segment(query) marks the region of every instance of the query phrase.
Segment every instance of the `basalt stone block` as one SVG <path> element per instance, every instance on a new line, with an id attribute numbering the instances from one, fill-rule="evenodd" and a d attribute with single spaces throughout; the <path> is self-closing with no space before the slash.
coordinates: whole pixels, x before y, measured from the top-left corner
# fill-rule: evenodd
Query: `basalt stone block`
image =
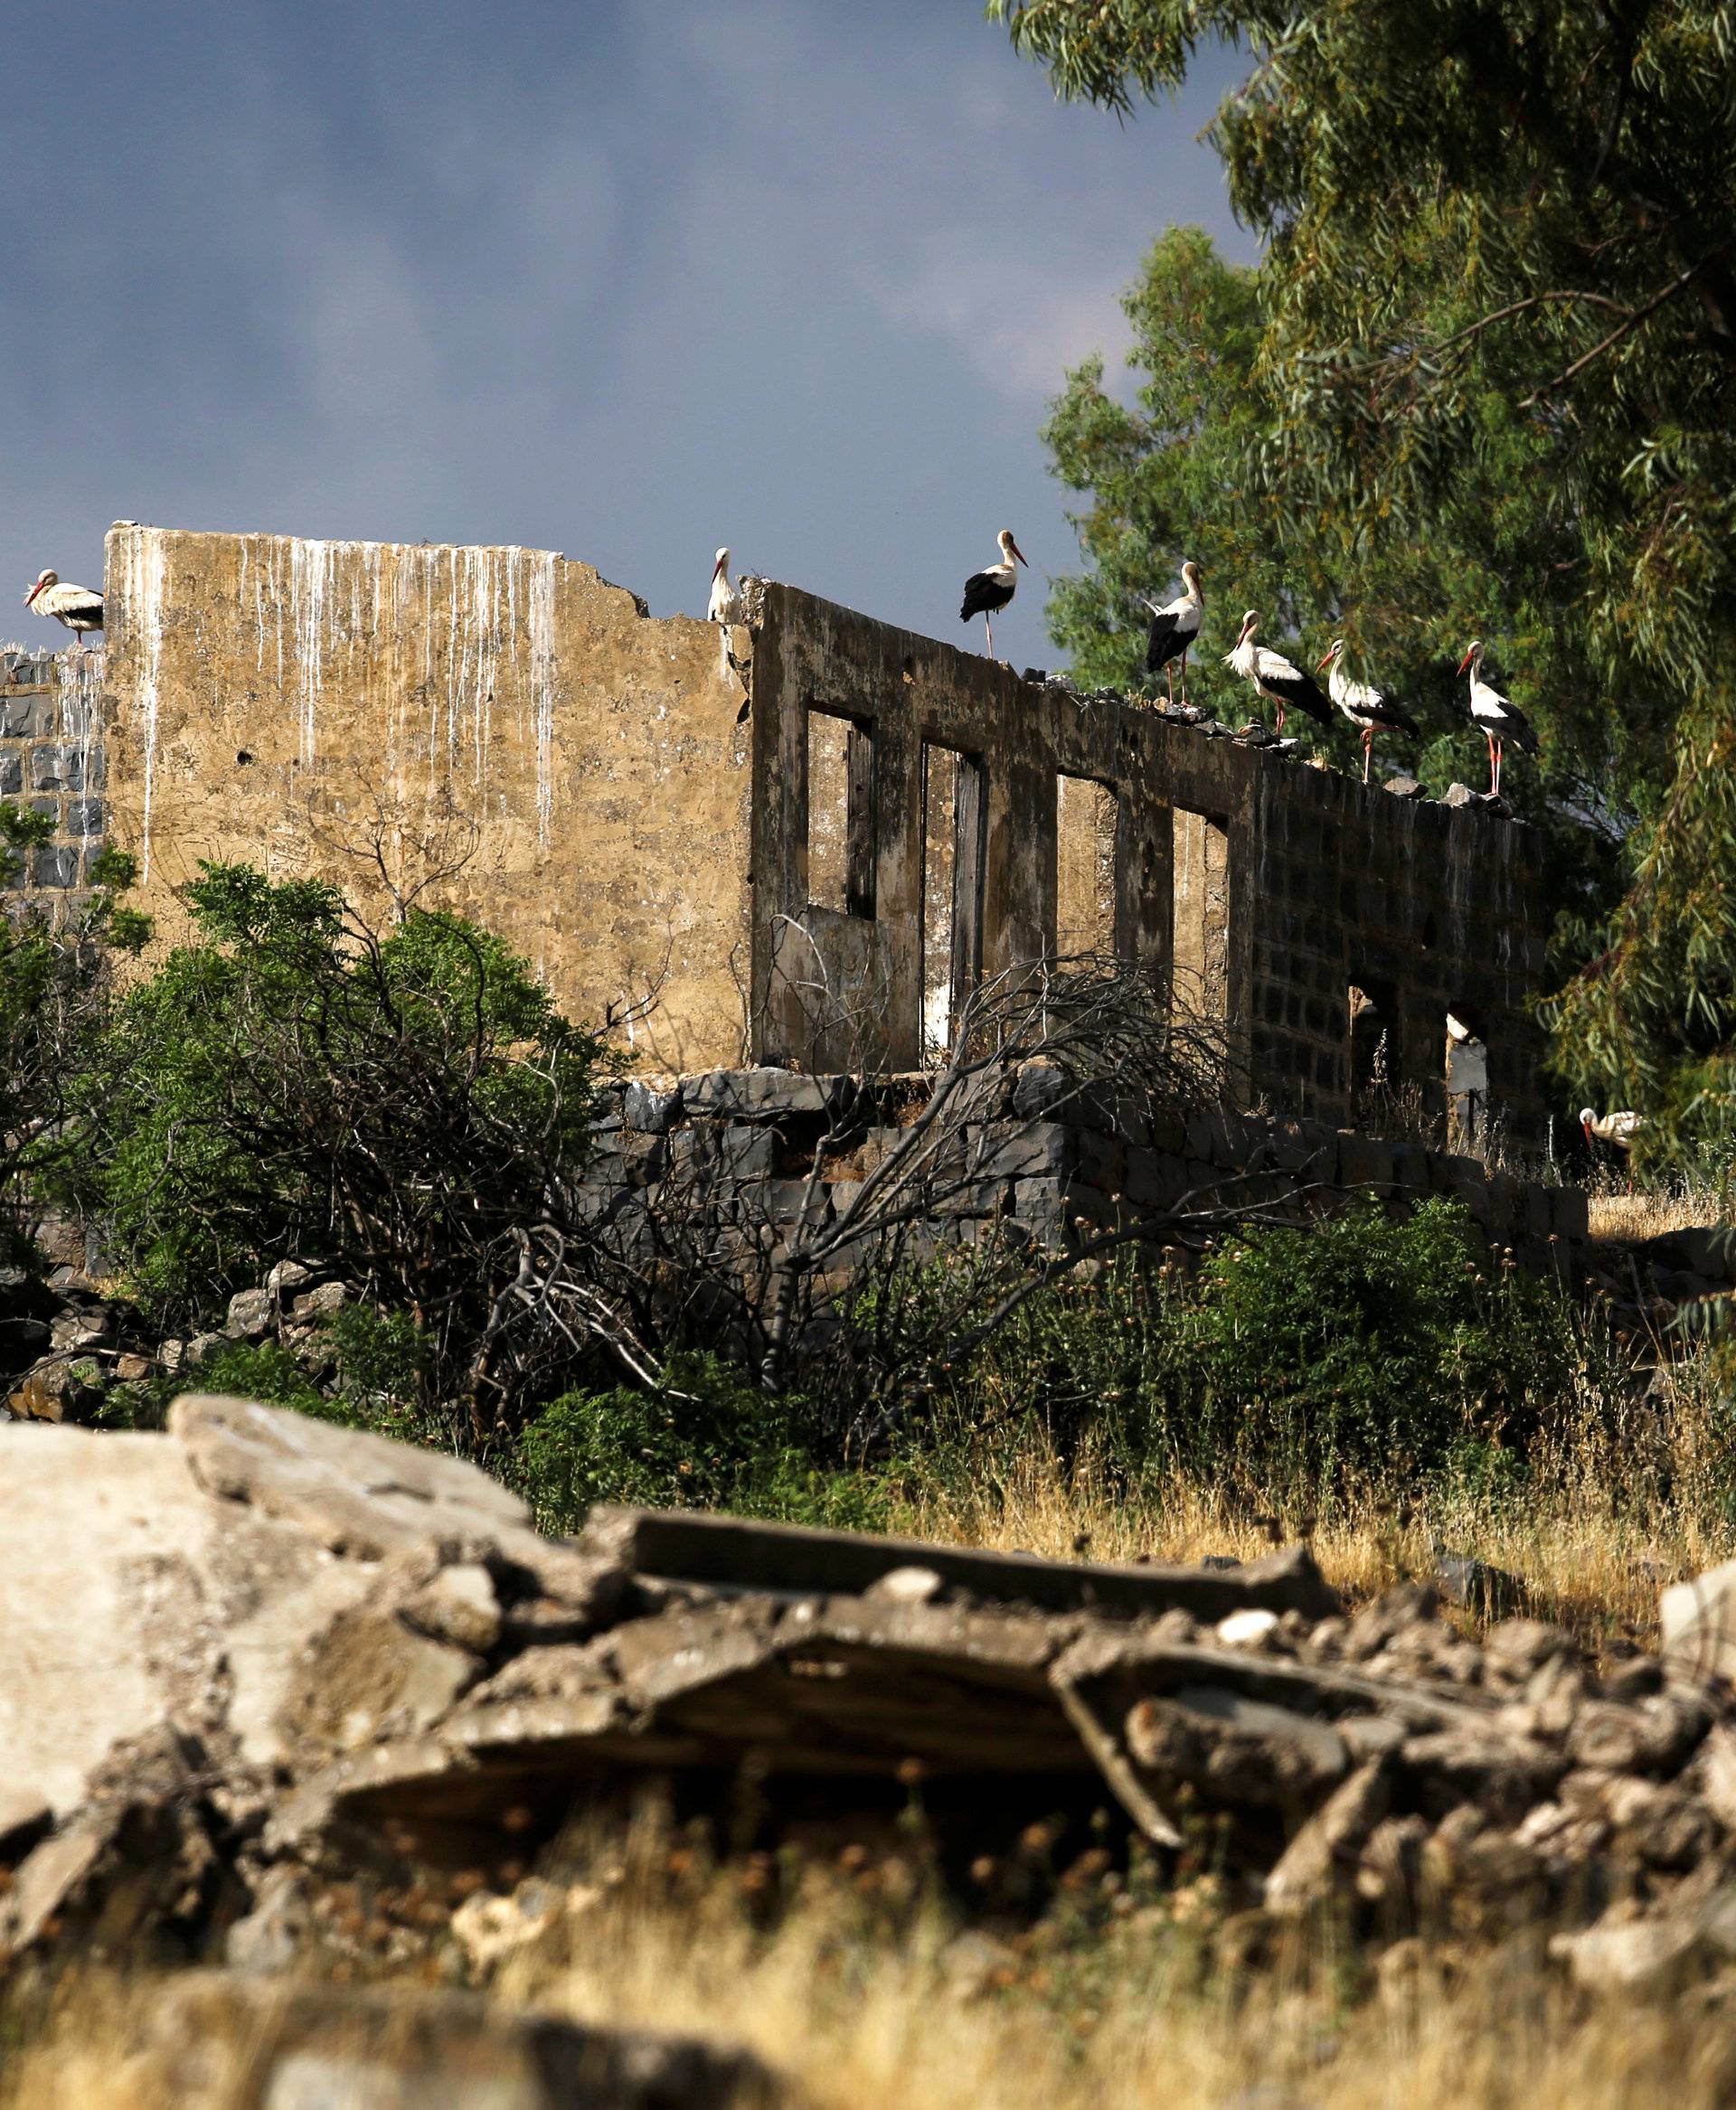
<path id="1" fill-rule="evenodd" d="M 984 1178 L 1018 1180 L 1063 1173 L 1077 1164 L 1081 1136 L 1061 1122 L 1032 1121 L 1021 1123 L 989 1123 L 972 1134 L 971 1147 L 976 1171 Z"/>
<path id="2" fill-rule="evenodd" d="M 748 1120 L 771 1119 L 787 1115 L 825 1116 L 843 1112 L 855 1095 L 854 1079 L 841 1075 L 816 1076 L 779 1068 L 765 1067 L 741 1070 L 713 1070 L 683 1079 L 680 1088 L 681 1107 L 686 1113 L 723 1116 Z"/>
<path id="3" fill-rule="evenodd" d="M 54 745 L 34 747 L 31 756 L 31 778 L 33 789 L 81 791 L 84 784 L 84 763 L 82 754 L 78 749 Z"/>
<path id="4" fill-rule="evenodd" d="M 32 884 L 39 889 L 65 890 L 76 885 L 79 874 L 79 853 L 75 848 L 63 845 L 43 844 L 37 846 L 32 855 L 31 869 Z"/>
<path id="5" fill-rule="evenodd" d="M 57 714 L 53 696 L 45 693 L 33 692 L 23 695 L 6 697 L 0 704 L 0 735 L 14 739 L 38 738 L 52 734 L 56 729 Z"/>
<path id="6" fill-rule="evenodd" d="M 645 1134 L 661 1134 L 667 1131 L 679 1114 L 682 1101 L 679 1089 L 665 1091 L 637 1080 L 628 1080 L 622 1099 L 622 1114 L 627 1127 Z"/>
<path id="7" fill-rule="evenodd" d="M 0 796 L 14 796 L 23 791 L 23 755 L 17 749 L 9 749 L 0 752 Z"/>
<path id="8" fill-rule="evenodd" d="M 1341 1133 L 1336 1140 L 1339 1182 L 1347 1186 L 1390 1186 L 1393 1180 L 1393 1152 L 1389 1144 L 1350 1130 Z"/>
<path id="9" fill-rule="evenodd" d="M 66 806 L 63 824 L 67 834 L 80 838 L 90 838 L 101 835 L 104 830 L 104 810 L 101 799 L 90 798 L 71 800 Z M 4 788 L 4 772 L 0 769 L 0 788 Z"/>

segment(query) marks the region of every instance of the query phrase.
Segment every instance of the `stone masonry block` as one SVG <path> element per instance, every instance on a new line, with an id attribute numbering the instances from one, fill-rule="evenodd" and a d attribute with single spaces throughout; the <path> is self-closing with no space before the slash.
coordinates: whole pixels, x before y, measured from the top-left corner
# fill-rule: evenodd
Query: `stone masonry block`
<path id="1" fill-rule="evenodd" d="M 681 1097 L 679 1090 L 664 1091 L 638 1080 L 629 1080 L 626 1087 L 622 1103 L 623 1116 L 628 1127 L 646 1134 L 661 1134 L 668 1130 L 680 1111 Z"/>
<path id="2" fill-rule="evenodd" d="M 66 890 L 77 884 L 79 858 L 77 849 L 66 845 L 44 844 L 36 847 L 32 855 L 31 874 L 32 884 L 38 889 Z"/>
<path id="3" fill-rule="evenodd" d="M 23 791 L 23 753 L 16 747 L 8 747 L 0 750 L 0 796 L 15 796 Z"/>
<path id="4" fill-rule="evenodd" d="M 844 1110 L 854 1095 L 854 1081 L 847 1076 L 818 1076 L 772 1067 L 736 1070 L 718 1069 L 682 1079 L 680 1089 L 682 1108 L 689 1114 L 722 1115 L 740 1119 L 766 1120 L 793 1115 L 823 1116 Z"/>
<path id="5" fill-rule="evenodd" d="M 33 747 L 31 755 L 31 780 L 33 789 L 81 791 L 84 786 L 84 759 L 80 749 L 52 744 Z"/>
<path id="6" fill-rule="evenodd" d="M 1141 1209 L 1158 1209 L 1169 1207 L 1183 1191 L 1185 1178 L 1185 1163 L 1178 1157 L 1136 1146 L 1127 1151 L 1121 1189 L 1129 1204 Z"/>
<path id="7" fill-rule="evenodd" d="M 1088 1129 L 1076 1134 L 1076 1169 L 1080 1177 L 1108 1194 L 1121 1192 L 1124 1180 L 1126 1154 L 1124 1148 L 1113 1136 Z"/>
<path id="8" fill-rule="evenodd" d="M 51 735 L 58 727 L 57 700 L 51 693 L 36 692 L 7 697 L 0 704 L 0 734 L 10 739 L 34 739 Z"/>
<path id="9" fill-rule="evenodd" d="M 71 799 L 65 808 L 64 825 L 69 834 L 86 839 L 100 836 L 104 831 L 104 813 L 102 800 L 96 798 Z"/>
<path id="10" fill-rule="evenodd" d="M 972 1148 L 981 1154 L 976 1161 L 985 1178 L 1026 1179 L 1069 1172 L 1078 1161 L 1080 1136 L 1061 1122 L 1032 1121 L 1020 1123 L 992 1123 L 970 1133 Z"/>
<path id="11" fill-rule="evenodd" d="M 1559 1187 L 1548 1191 L 1552 1230 L 1557 1237 L 1582 1241 L 1589 1236 L 1589 1204 L 1585 1192 L 1575 1188 Z"/>

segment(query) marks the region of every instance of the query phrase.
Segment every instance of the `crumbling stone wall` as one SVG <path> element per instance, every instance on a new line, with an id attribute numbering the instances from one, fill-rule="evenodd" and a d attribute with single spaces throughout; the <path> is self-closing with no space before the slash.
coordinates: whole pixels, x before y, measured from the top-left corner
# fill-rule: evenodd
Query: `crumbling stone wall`
<path id="1" fill-rule="evenodd" d="M 92 862 L 104 845 L 105 813 L 102 792 L 106 758 L 101 728 L 102 654 L 8 652 L 0 655 L 0 797 L 51 815 L 55 824 L 51 837 L 20 857 L 4 884 L 9 893 L 49 912 L 58 920 L 76 911 L 85 896 Z"/>
<path id="2" fill-rule="evenodd" d="M 123 524 L 109 538 L 107 715 L 114 828 L 144 863 L 144 902 L 171 942 L 181 926 L 174 890 L 204 857 L 248 858 L 275 873 L 326 872 L 389 912 L 393 893 L 452 903 L 511 937 L 576 1015 L 627 1017 L 635 1050 L 656 1070 L 789 1063 L 812 1070 L 904 1071 L 931 1060 L 968 992 L 985 980 L 1092 950 L 1137 963 L 1213 1025 L 1248 1105 L 1335 1128 L 1366 1120 L 1371 1090 L 1444 1117 L 1448 1012 L 1471 1025 L 1485 1057 L 1487 1118 L 1520 1146 L 1541 1140 L 1537 1036 L 1524 1010 L 1543 956 L 1536 835 L 1486 805 L 1407 799 L 1104 694 L 1087 698 L 776 583 L 753 588 L 745 625 L 651 620 L 631 596 L 553 553 L 189 534 Z M 65 778 L 67 842 L 82 807 Z"/>
<path id="3" fill-rule="evenodd" d="M 955 1008 L 972 982 L 1091 948 L 1140 963 L 1214 1021 L 1249 1103 L 1341 1126 L 1360 1111 L 1352 1031 L 1353 989 L 1379 1005 L 1381 1089 L 1414 1095 L 1424 1116 L 1443 1115 L 1448 1013 L 1472 1023 L 1487 1053 L 1488 1101 L 1510 1140 L 1540 1141 L 1539 1041 L 1524 1006 L 1543 962 L 1540 847 L 1535 832 L 1474 801 L 1454 805 L 1395 795 L 1102 694 L 1088 698 L 778 584 L 766 585 L 754 617 L 750 678 L 754 734 L 754 1049 L 760 1060 L 830 1069 L 910 1069 L 921 1061 L 923 1021 L 937 1014 L 938 947 L 950 958 Z M 808 778 L 814 725 L 823 718 L 852 727 L 844 815 L 816 815 Z M 851 863 L 848 909 L 815 898 L 809 868 L 815 844 L 841 829 Z M 951 802 L 951 857 L 935 857 L 931 762 L 943 753 L 972 792 Z M 948 876 L 943 936 L 933 890 L 937 869 Z"/>
<path id="4" fill-rule="evenodd" d="M 1580 1273 L 1588 1229 L 1585 1193 L 1523 1179 L 1461 1154 L 1269 1116 L 1203 1109 L 1190 1116 L 1097 1088 L 1082 1089 L 1049 1061 L 1011 1064 L 995 1085 L 974 1094 L 970 1117 L 958 1127 L 959 1154 L 973 1170 L 946 1201 L 930 1245 L 974 1238 L 988 1228 L 1024 1233 L 1045 1248 L 1074 1247 L 1101 1231 L 1128 1227 L 1234 1178 L 1238 1198 L 1250 1202 L 1296 1202 L 1307 1189 L 1319 1207 L 1346 1189 L 1374 1190 L 1397 1218 L 1435 1195 L 1463 1204 L 1484 1239 L 1529 1271 L 1571 1284 Z M 722 1224 L 779 1231 L 803 1220 L 810 1232 L 844 1220 L 864 1181 L 909 1139 L 908 1117 L 927 1100 L 934 1079 L 926 1074 L 862 1079 L 764 1068 L 627 1081 L 610 1088 L 590 1183 L 599 1211 L 705 1205 Z M 822 1143 L 820 1186 L 815 1192 L 807 1173 Z M 692 1179 L 696 1162 L 712 1169 L 704 1187 Z"/>

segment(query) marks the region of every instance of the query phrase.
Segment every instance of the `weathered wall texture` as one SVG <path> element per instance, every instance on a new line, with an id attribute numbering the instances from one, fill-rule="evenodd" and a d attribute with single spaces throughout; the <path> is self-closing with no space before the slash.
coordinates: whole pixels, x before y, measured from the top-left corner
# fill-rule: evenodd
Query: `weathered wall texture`
<path id="1" fill-rule="evenodd" d="M 143 901 L 172 938 L 180 924 L 174 890 L 206 858 L 250 859 L 278 875 L 322 871 L 384 907 L 387 882 L 464 909 L 518 944 L 572 1013 L 591 1019 L 656 1000 L 631 1031 L 647 1069 L 683 1072 L 753 1060 L 829 1070 L 913 1069 L 946 1043 L 956 1006 L 986 975 L 1094 951 L 1137 961 L 1216 1027 L 1250 1103 L 1341 1126 L 1369 1116 L 1369 1095 L 1414 1095 L 1426 1116 L 1443 1115 L 1447 1012 L 1468 1022 L 1486 1048 L 1489 1108 L 1517 1144 L 1538 1139 L 1537 1039 L 1523 1011 L 1543 958 L 1535 834 L 1482 808 L 1404 799 L 1127 704 L 1023 682 L 1008 668 L 773 583 L 751 590 L 751 623 L 728 634 L 683 618 L 655 622 L 585 566 L 530 550 L 410 547 L 121 528 L 109 538 L 107 711 L 113 830 L 144 862 Z M 61 801 L 63 852 L 83 839 L 96 762 L 66 731 L 75 717 L 60 692 L 21 707 L 22 769 L 61 773 L 30 787 Z"/>
<path id="2" fill-rule="evenodd" d="M 681 618 L 657 622 L 585 565 L 529 549 L 409 546 L 175 532 L 121 524 L 108 548 L 109 748 L 115 835 L 142 860 L 139 905 L 156 915 L 165 943 L 184 927 L 174 890 L 206 859 L 250 860 L 276 877 L 323 873 L 383 911 L 389 884 L 474 914 L 523 950 L 571 1013 L 590 1019 L 656 1001 L 630 1027 L 635 1043 L 654 1064 L 682 1069 L 738 1058 L 744 1046 L 748 943 L 748 730 L 736 724 L 744 693 L 711 626 Z"/>
<path id="3" fill-rule="evenodd" d="M 1429 1114 L 1443 1112 L 1447 1012 L 1470 1022 L 1486 1046 L 1490 1103 L 1514 1141 L 1534 1142 L 1541 1128 L 1536 1035 L 1523 1009 L 1543 962 L 1539 850 L 1535 832 L 1479 808 L 1411 800 L 1167 720 L 1150 710 L 1024 683 L 1010 669 L 778 585 L 766 586 L 753 640 L 755 1057 L 820 1069 L 912 1068 L 947 1002 L 940 953 L 949 955 L 952 994 L 1016 964 L 1107 949 L 1170 979 L 1180 1001 L 1222 1022 L 1224 1043 L 1251 1097 L 1288 1114 L 1346 1123 L 1356 1118 L 1358 1088 L 1418 1092 Z M 814 773 L 826 814 L 812 812 L 807 749 L 819 716 L 850 722 L 850 765 Z M 1362 1079 L 1353 1074 L 1352 989 L 1381 1026 Z M 835 886 L 816 896 L 810 853 L 844 862 L 846 909 Z M 953 796 L 924 798 L 944 751 Z"/>
<path id="4" fill-rule="evenodd" d="M 60 917 L 75 910 L 83 897 L 91 862 L 103 846 L 105 818 L 101 795 L 105 758 L 101 721 L 102 653 L 7 652 L 0 655 L 0 797 L 53 816 L 55 832 L 46 842 L 14 858 L 14 870 L 0 876 L 5 891 Z"/>

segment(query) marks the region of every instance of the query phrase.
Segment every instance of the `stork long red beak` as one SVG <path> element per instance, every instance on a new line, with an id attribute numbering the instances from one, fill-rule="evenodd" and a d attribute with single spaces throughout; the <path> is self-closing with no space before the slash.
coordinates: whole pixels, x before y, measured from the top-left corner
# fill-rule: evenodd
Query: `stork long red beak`
<path id="1" fill-rule="evenodd" d="M 1323 671 L 1333 662 L 1336 655 L 1335 648 L 1329 648 L 1326 655 L 1316 664 L 1316 672 Z"/>
<path id="2" fill-rule="evenodd" d="M 724 560 L 721 556 L 715 562 L 712 576 L 712 580 L 714 583 L 724 570 Z"/>
<path id="3" fill-rule="evenodd" d="M 1009 545 L 1015 559 L 1021 563 L 1029 568 L 1028 560 L 1024 559 L 1015 542 L 1010 542 Z"/>
<path id="4" fill-rule="evenodd" d="M 38 581 L 32 586 L 24 598 L 24 604 L 27 607 L 31 606 L 37 595 L 42 589 L 42 582 Z"/>
<path id="5" fill-rule="evenodd" d="M 1458 666 L 1457 672 L 1461 674 L 1468 669 L 1472 663 L 1473 654 L 1467 651 Z"/>

